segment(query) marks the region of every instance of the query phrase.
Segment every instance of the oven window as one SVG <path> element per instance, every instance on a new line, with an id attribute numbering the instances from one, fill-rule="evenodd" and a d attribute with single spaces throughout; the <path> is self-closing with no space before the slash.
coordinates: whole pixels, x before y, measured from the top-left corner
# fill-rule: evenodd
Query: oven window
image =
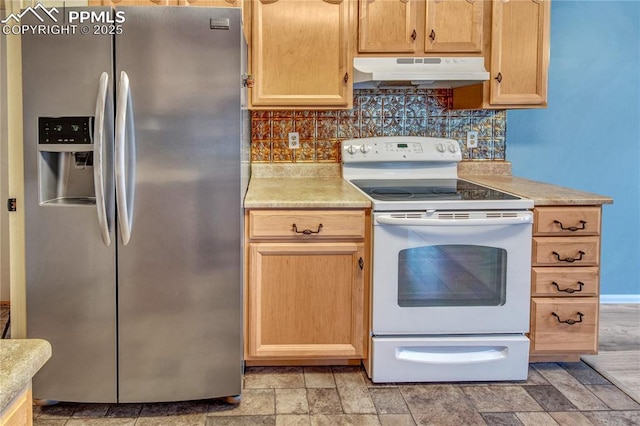
<path id="1" fill-rule="evenodd" d="M 400 250 L 398 261 L 398 306 L 403 307 L 466 306 L 499 306 L 505 303 L 506 293 L 507 253 L 504 249 L 491 247 L 470 245 L 437 245 Z"/>

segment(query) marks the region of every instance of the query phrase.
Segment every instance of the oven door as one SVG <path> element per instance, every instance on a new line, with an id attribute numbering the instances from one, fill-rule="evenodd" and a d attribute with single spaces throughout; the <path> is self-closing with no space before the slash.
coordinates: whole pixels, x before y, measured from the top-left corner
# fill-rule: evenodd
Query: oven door
<path id="1" fill-rule="evenodd" d="M 512 211 L 466 212 L 374 213 L 373 286 L 373 335 L 512 333 L 525 333 L 529 327 L 532 213 L 527 211 L 516 212 Z"/>

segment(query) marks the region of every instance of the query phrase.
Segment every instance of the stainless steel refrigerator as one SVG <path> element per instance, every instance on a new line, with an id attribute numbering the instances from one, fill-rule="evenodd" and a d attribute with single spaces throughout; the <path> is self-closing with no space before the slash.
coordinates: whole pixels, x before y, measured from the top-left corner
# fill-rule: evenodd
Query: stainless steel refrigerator
<path id="1" fill-rule="evenodd" d="M 59 8 L 49 13 L 58 19 L 53 25 L 71 24 L 72 10 L 93 11 L 87 32 L 78 24 L 75 33 L 27 33 L 22 36 L 26 243 L 27 337 L 47 339 L 52 345 L 54 355 L 33 380 L 34 399 L 85 402 L 150 402 L 188 400 L 240 395 L 242 368 L 242 203 L 248 181 L 248 114 L 243 80 L 246 52 L 239 9 L 199 7 L 125 7 L 117 8 Z M 31 14 L 24 14 L 23 23 L 43 24 Z"/>

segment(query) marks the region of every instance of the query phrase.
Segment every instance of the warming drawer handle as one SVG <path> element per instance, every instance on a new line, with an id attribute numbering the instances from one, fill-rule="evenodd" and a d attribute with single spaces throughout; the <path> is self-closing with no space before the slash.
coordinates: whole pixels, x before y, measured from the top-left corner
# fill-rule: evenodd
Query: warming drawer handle
<path id="1" fill-rule="evenodd" d="M 580 281 L 576 281 L 579 286 L 578 290 L 573 288 L 569 287 L 568 287 L 564 289 L 560 289 L 559 284 L 554 281 L 551 284 L 555 286 L 559 292 L 565 292 L 571 294 L 575 292 L 581 292 L 583 289 L 584 283 Z"/>
<path id="2" fill-rule="evenodd" d="M 586 227 L 587 222 L 583 220 L 579 220 L 580 227 L 576 226 L 565 227 L 560 221 L 554 219 L 554 223 L 559 225 L 562 231 L 563 230 L 567 230 L 573 232 L 580 230 L 584 230 Z"/>
<path id="3" fill-rule="evenodd" d="M 319 224 L 316 231 L 310 230 L 312 229 L 307 229 L 300 231 L 298 230 L 297 225 L 293 222 L 292 227 L 293 231 L 298 234 L 302 234 L 306 235 L 317 234 L 322 230 L 323 226 L 322 224 Z"/>
<path id="4" fill-rule="evenodd" d="M 556 257 L 557 260 L 561 262 L 574 263 L 574 262 L 582 260 L 584 255 L 587 254 L 583 251 L 581 250 L 577 253 L 579 253 L 579 257 L 575 258 L 570 257 L 562 258 L 561 259 L 560 254 L 555 251 L 552 252 Z"/>
<path id="5" fill-rule="evenodd" d="M 381 224 L 407 226 L 434 226 L 438 227 L 445 226 L 479 226 L 502 225 L 519 225 L 532 223 L 532 218 L 528 215 L 527 216 L 495 218 L 477 219 L 448 219 L 426 218 L 397 218 L 389 216 L 378 216 L 376 219 L 377 223 Z"/>
<path id="6" fill-rule="evenodd" d="M 579 323 L 583 321 L 584 314 L 580 312 L 576 312 L 579 317 L 578 321 L 570 318 L 565 320 L 561 320 L 559 315 L 555 312 L 551 312 L 551 316 L 552 315 L 556 318 L 559 323 L 565 323 L 563 324 L 573 325 Z"/>

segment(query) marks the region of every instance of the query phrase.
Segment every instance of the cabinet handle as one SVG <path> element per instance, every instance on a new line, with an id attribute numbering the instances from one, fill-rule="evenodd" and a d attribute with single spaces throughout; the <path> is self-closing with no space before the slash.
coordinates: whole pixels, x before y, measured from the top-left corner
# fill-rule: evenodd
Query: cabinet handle
<path id="1" fill-rule="evenodd" d="M 563 230 L 567 230 L 573 232 L 580 230 L 584 230 L 586 227 L 587 222 L 583 220 L 579 220 L 580 227 L 576 226 L 565 227 L 560 221 L 554 219 L 554 223 L 559 225 L 562 231 Z"/>
<path id="2" fill-rule="evenodd" d="M 360 257 L 358 261 L 358 263 L 360 270 L 363 270 L 364 266 L 364 261 L 362 257 Z"/>
<path id="3" fill-rule="evenodd" d="M 576 261 L 580 261 L 586 253 L 580 250 L 578 253 L 579 253 L 579 257 L 575 258 L 569 257 L 564 258 L 560 258 L 560 254 L 554 251 L 552 252 L 556 257 L 557 260 L 563 262 L 572 263 Z"/>
<path id="4" fill-rule="evenodd" d="M 430 33 L 429 37 L 433 43 L 435 41 L 436 35 L 435 31 L 432 29 Z"/>
<path id="5" fill-rule="evenodd" d="M 555 286 L 559 292 L 565 292 L 570 294 L 576 292 L 581 292 L 583 288 L 584 284 L 583 282 L 579 281 L 577 281 L 579 288 L 577 289 L 573 289 L 575 288 L 568 287 L 564 289 L 560 289 L 559 285 L 554 280 L 551 284 Z"/>
<path id="6" fill-rule="evenodd" d="M 292 226 L 294 232 L 300 234 L 309 235 L 314 234 L 318 234 L 321 230 L 323 228 L 323 224 L 319 224 L 316 231 L 310 230 L 312 229 L 307 229 L 300 231 L 298 231 L 297 225 L 294 223 Z"/>
<path id="7" fill-rule="evenodd" d="M 502 79 L 502 76 L 500 72 L 499 72 L 497 76 L 496 75 L 495 80 L 499 81 L 497 82 L 500 83 L 501 83 Z"/>
<path id="8" fill-rule="evenodd" d="M 349 74 L 347 73 L 346 72 L 343 78 L 344 83 L 345 83 L 346 85 L 349 80 Z"/>
<path id="9" fill-rule="evenodd" d="M 565 323 L 563 324 L 573 325 L 577 323 L 582 323 L 584 314 L 580 312 L 576 312 L 580 319 L 576 320 L 570 318 L 565 320 L 561 320 L 559 315 L 557 313 L 553 312 L 550 314 L 557 318 L 555 319 L 560 323 Z"/>
<path id="10" fill-rule="evenodd" d="M 417 37 L 417 33 L 415 29 L 414 29 L 411 34 L 411 36 L 410 36 L 413 41 L 415 41 Z"/>

